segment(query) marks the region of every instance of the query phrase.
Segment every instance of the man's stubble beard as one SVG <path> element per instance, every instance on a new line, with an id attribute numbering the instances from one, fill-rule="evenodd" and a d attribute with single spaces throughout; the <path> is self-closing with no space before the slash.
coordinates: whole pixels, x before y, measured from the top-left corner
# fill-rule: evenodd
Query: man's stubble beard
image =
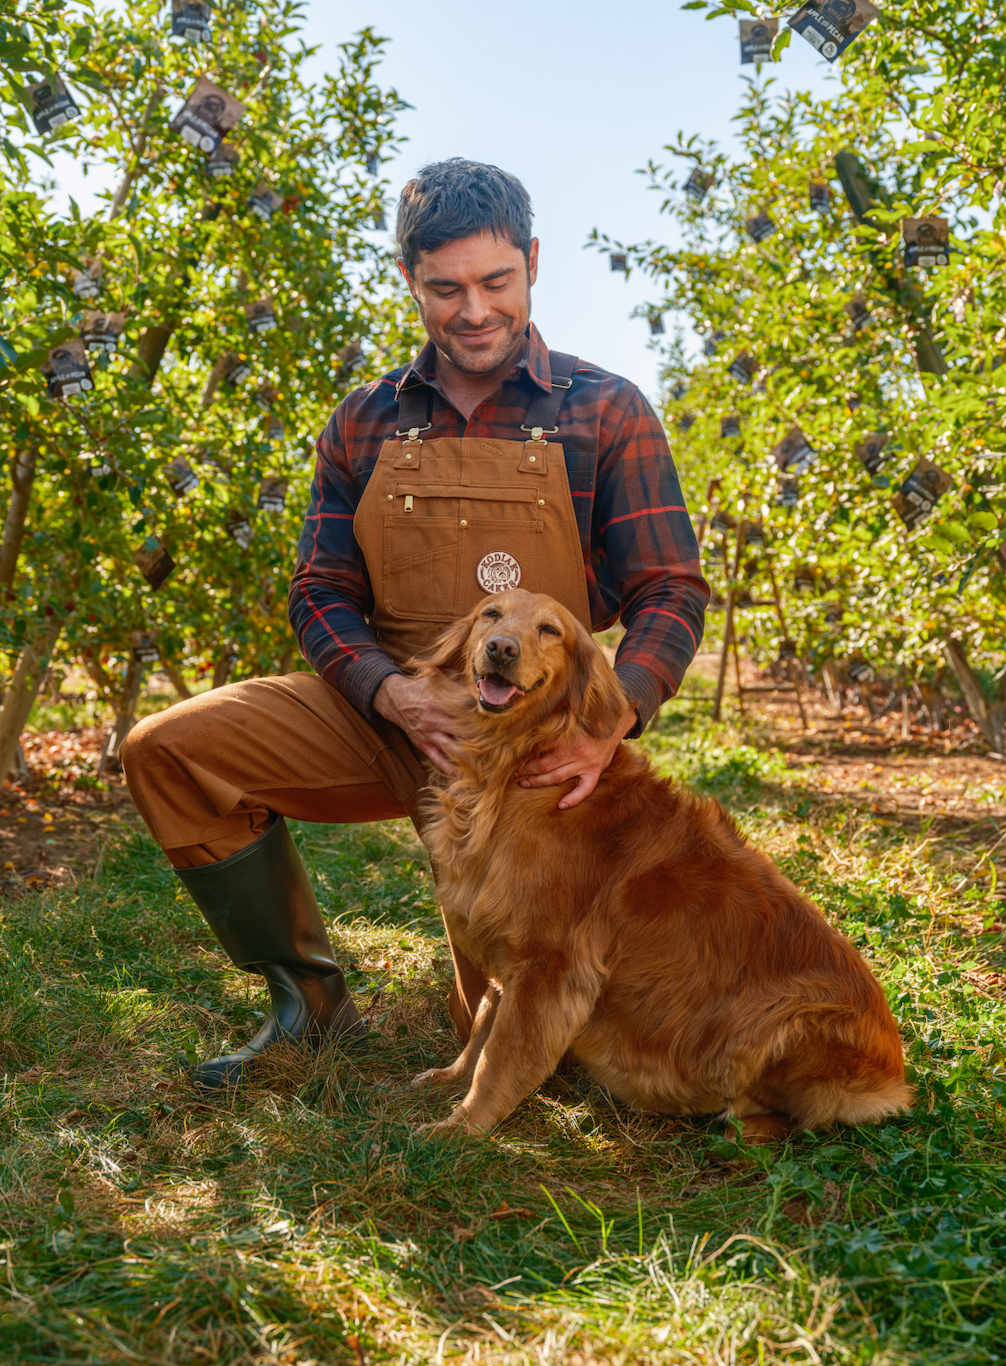
<path id="1" fill-rule="evenodd" d="M 529 289 L 524 320 L 508 319 L 507 338 L 491 356 L 485 358 L 475 366 L 463 351 L 453 345 L 451 332 L 438 331 L 435 336 L 428 323 L 424 311 L 416 299 L 424 327 L 437 349 L 442 352 L 458 371 L 469 374 L 484 374 L 499 367 L 520 348 L 530 319 L 531 303 Z"/>

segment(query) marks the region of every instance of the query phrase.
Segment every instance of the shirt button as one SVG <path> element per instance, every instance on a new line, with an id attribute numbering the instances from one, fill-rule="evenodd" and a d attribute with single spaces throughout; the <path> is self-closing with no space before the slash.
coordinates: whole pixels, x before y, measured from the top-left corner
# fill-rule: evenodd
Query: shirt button
<path id="1" fill-rule="evenodd" d="M 467 525 L 467 520 L 465 519 L 461 519 L 460 524 L 461 527 L 466 527 Z"/>

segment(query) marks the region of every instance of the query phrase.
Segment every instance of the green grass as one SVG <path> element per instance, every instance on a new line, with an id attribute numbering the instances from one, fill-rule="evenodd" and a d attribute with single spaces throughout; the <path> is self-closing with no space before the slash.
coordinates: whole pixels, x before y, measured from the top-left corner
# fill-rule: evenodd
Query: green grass
<path id="1" fill-rule="evenodd" d="M 409 1092 L 409 1076 L 456 1053 L 444 1002 L 451 973 L 427 862 L 407 823 L 297 830 L 336 944 L 373 1034 L 365 1052 L 278 1053 L 254 1088 L 219 1104 L 198 1101 L 184 1080 L 187 1062 L 246 1039 L 264 1005 L 254 980 L 230 968 L 154 847 L 139 834 L 107 849 L 99 874 L 74 888 L 4 903 L 0 939 L 0 1036 L 5 1074 L 0 1111 L 0 1361 L 116 1363 L 494 1363 L 978 1363 L 1000 1361 L 1006 1335 L 1003 1004 L 981 984 L 1005 965 L 997 902 L 968 880 L 979 850 L 893 830 L 853 806 L 820 807 L 781 755 L 679 707 L 645 742 L 667 767 L 718 798 L 873 961 L 902 1027 L 920 1101 L 914 1113 L 884 1127 L 801 1136 L 783 1149 L 737 1152 L 717 1127 L 617 1111 L 582 1072 L 556 1077 L 487 1140 L 460 1146 L 423 1142 L 413 1126 L 447 1111 L 448 1097 Z"/>

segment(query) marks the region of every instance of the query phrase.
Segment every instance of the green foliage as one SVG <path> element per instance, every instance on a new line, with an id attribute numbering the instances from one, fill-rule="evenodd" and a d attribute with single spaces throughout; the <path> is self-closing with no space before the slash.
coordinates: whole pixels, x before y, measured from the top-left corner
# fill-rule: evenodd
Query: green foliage
<path id="1" fill-rule="evenodd" d="M 718 528 L 706 529 L 706 563 L 721 600 L 731 583 L 767 606 L 745 614 L 745 626 L 765 658 L 777 655 L 780 635 L 767 568 L 774 569 L 791 635 L 808 664 L 859 657 L 913 674 L 940 665 L 943 640 L 963 633 L 975 647 L 975 662 L 999 670 L 1006 600 L 1006 560 L 996 552 L 1006 533 L 1006 463 L 1001 432 L 1006 403 L 1002 359 L 1004 212 L 995 186 L 1006 174 L 1006 131 L 999 84 L 992 77 L 1006 42 L 1002 7 L 984 2 L 961 10 L 936 0 L 889 4 L 839 60 L 840 88 L 833 98 L 817 100 L 805 93 L 776 94 L 773 78 L 750 83 L 736 122 L 739 151 L 734 156 L 683 133 L 667 148 L 678 164 L 649 164 L 645 173 L 678 231 L 680 245 L 616 244 L 661 290 L 649 311 L 677 310 L 694 325 L 707 347 L 698 359 L 687 357 L 679 339 L 665 348 L 666 423 L 693 509 L 764 527 L 767 548 L 745 551 L 736 566 L 733 533 L 723 562 Z M 891 499 L 923 456 L 945 471 L 950 485 L 928 517 L 908 531 Z M 939 214 L 950 221 L 950 263 L 931 271 L 905 264 L 904 219 Z M 802 430 L 817 459 L 798 479 L 795 506 L 781 506 L 782 479 L 773 453 L 794 424 Z M 700 205 L 684 196 L 680 165 L 713 173 L 716 183 Z M 883 463 L 872 475 L 855 452 L 872 436 L 883 438 Z M 775 230 L 756 243 L 744 224 L 766 213 Z M 750 4 L 727 0 L 708 15 L 746 15 Z M 826 185 L 829 201 L 813 208 L 809 190 Z M 721 436 L 722 420 L 738 417 L 741 434 Z M 734 365 L 745 352 L 752 360 L 750 381 Z"/>
<path id="2" fill-rule="evenodd" d="M 379 164 L 397 145 L 393 122 L 403 102 L 374 82 L 383 42 L 368 29 L 341 47 L 339 72 L 309 86 L 302 72 L 312 53 L 298 38 L 301 6 L 291 0 L 232 0 L 213 9 L 209 48 L 169 38 L 170 10 L 156 0 L 104 11 L 88 1 L 69 14 L 50 4 L 28 12 L 16 67 L 7 70 L 6 113 L 25 167 L 20 184 L 0 198 L 0 267 L 4 272 L 0 417 L 10 457 L 29 446 L 40 451 L 27 535 L 8 615 L 23 624 L 0 643 L 14 651 L 43 615 L 63 617 L 63 651 L 86 656 L 107 696 L 120 692 L 132 632 L 156 630 L 163 660 L 201 673 L 232 657 L 239 677 L 292 667 L 297 650 L 286 621 L 286 589 L 308 493 L 314 439 L 343 394 L 414 348 L 415 329 L 394 283 L 394 257 L 369 235 L 384 198 Z M 67 152 L 109 185 L 104 213 L 61 217 L 30 179 L 33 142 L 18 80 L 39 78 L 57 66 L 83 112 L 40 142 Z M 242 102 L 246 111 L 224 142 L 240 154 L 229 174 L 212 177 L 207 156 L 170 129 L 171 119 L 202 73 Z M 39 367 L 55 344 L 79 336 L 86 309 L 126 315 L 116 352 L 91 354 L 92 391 L 50 399 Z M 133 557 L 164 546 L 177 566 L 161 587 L 150 588 Z M 85 301 L 74 295 L 73 274 L 100 259 L 100 297 Z M 165 468 L 179 456 L 187 461 L 199 483 L 183 495 L 173 492 Z M 267 476 L 289 484 L 282 512 L 258 507 L 260 485 Z M 277 327 L 254 334 L 245 309 L 271 299 Z M 255 213 L 251 198 L 264 187 L 276 195 L 272 216 Z M 249 374 L 234 386 L 225 378 L 228 357 L 245 361 Z M 246 519 L 253 539 L 243 547 L 226 528 Z"/>

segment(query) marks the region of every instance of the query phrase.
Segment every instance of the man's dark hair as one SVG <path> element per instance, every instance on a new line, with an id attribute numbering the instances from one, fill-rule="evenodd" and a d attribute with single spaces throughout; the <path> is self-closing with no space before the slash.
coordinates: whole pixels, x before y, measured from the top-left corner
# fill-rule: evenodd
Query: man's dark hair
<path id="1" fill-rule="evenodd" d="M 530 197 L 518 179 L 494 166 L 457 157 L 427 165 L 403 188 L 397 215 L 396 236 L 408 270 L 413 271 L 420 252 L 437 250 L 445 244 L 487 231 L 519 248 L 528 259 L 532 238 L 532 211 Z"/>

